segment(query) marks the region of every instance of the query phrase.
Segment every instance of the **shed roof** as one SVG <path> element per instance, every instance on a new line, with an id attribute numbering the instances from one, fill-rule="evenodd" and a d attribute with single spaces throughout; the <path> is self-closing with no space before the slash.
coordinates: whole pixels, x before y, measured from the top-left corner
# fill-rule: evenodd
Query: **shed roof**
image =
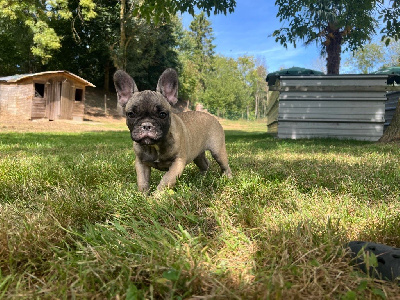
<path id="1" fill-rule="evenodd" d="M 68 71 L 62 70 L 58 70 L 60 71 L 48 71 L 36 73 L 26 74 L 18 74 L 4 77 L 0 77 L 0 82 L 16 83 L 25 79 L 31 78 L 44 75 L 59 74 L 64 74 L 68 75 L 78 81 L 82 83 L 86 86 L 95 87 L 95 85 L 84 79 Z"/>

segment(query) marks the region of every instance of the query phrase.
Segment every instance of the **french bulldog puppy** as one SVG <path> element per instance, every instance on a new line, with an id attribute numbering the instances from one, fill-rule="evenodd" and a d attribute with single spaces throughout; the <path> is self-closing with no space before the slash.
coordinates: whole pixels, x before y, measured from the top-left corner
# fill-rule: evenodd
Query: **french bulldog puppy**
<path id="1" fill-rule="evenodd" d="M 166 69 L 160 77 L 157 85 L 156 92 L 148 90 L 139 92 L 134 81 L 126 72 L 119 70 L 114 74 L 114 82 L 118 97 L 119 104 L 125 108 L 127 125 L 134 143 L 133 147 L 136 155 L 135 166 L 139 191 L 149 192 L 151 168 L 166 171 L 156 189 L 160 191 L 166 188 L 172 188 L 176 183 L 177 178 L 182 175 L 185 166 L 193 161 L 204 174 L 209 169 L 209 162 L 204 153 L 208 149 L 219 165 L 223 174 L 231 179 L 232 175 L 229 165 L 225 144 L 225 135 L 222 127 L 216 118 L 210 114 L 202 112 L 192 111 L 177 113 L 172 106 L 177 103 L 178 83 L 178 75 L 174 69 Z"/>

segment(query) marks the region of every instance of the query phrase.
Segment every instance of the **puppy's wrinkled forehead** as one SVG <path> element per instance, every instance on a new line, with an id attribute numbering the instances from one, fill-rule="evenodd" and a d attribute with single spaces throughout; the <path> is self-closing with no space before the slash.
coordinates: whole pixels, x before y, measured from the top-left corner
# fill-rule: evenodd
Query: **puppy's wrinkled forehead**
<path id="1" fill-rule="evenodd" d="M 166 109 L 170 109 L 170 105 L 162 94 L 158 92 L 147 90 L 146 91 L 134 93 L 128 102 L 126 106 L 126 111 L 134 110 L 132 109 L 135 108 L 140 108 L 141 111 L 150 111 L 154 109 L 156 107 L 162 107 Z"/>

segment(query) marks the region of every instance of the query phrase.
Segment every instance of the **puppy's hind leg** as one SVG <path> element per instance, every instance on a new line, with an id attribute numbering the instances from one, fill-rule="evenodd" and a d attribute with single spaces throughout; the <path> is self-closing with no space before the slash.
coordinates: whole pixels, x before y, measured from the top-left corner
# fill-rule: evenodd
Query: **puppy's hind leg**
<path id="1" fill-rule="evenodd" d="M 232 174 L 231 170 L 229 166 L 227 153 L 225 144 L 224 142 L 219 145 L 219 146 L 212 149 L 210 149 L 210 151 L 213 157 L 217 162 L 219 165 L 221 169 L 222 174 L 228 177 L 228 178 L 232 178 Z"/>
<path id="2" fill-rule="evenodd" d="M 201 154 L 194 159 L 194 163 L 198 166 L 202 174 L 205 175 L 209 167 L 209 162 L 205 155 L 205 152 L 202 152 Z"/>

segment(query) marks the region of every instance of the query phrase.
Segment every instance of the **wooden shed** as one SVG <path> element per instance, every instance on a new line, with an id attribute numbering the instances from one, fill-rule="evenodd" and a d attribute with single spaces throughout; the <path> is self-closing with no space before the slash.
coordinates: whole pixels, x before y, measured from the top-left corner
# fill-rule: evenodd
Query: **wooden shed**
<path id="1" fill-rule="evenodd" d="M 86 86 L 95 87 L 93 84 L 74 74 L 67 71 L 49 71 L 40 73 L 16 75 L 5 77 L 0 77 L 0 115 L 9 115 L 22 117 L 24 119 L 46 119 L 53 120 L 60 119 L 83 120 L 84 111 L 85 91 Z"/>
<path id="2" fill-rule="evenodd" d="M 329 137 L 360 140 L 377 141 L 382 136 L 385 120 L 385 112 L 386 92 L 391 89 L 387 84 L 388 75 L 326 75 L 312 76 L 281 76 L 275 86 L 271 86 L 270 90 L 280 92 L 277 101 L 279 101 L 277 117 L 277 127 L 278 137 L 296 139 L 300 138 Z"/>

